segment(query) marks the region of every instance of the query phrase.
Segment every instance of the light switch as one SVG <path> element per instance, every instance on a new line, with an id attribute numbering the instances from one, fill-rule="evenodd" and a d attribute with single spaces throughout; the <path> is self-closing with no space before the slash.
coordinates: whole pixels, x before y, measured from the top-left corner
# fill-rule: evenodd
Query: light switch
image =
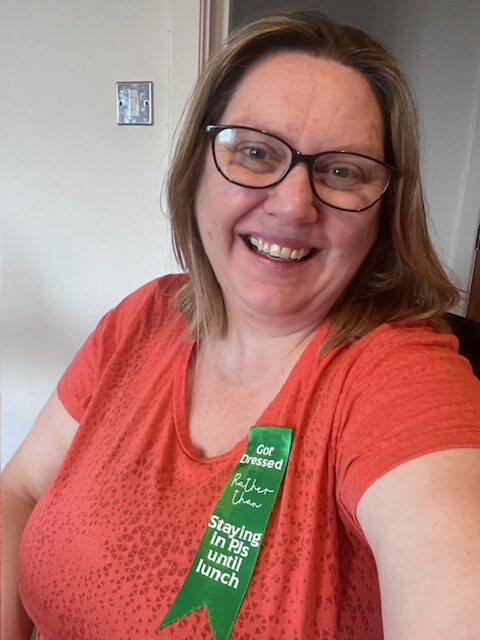
<path id="1" fill-rule="evenodd" d="M 116 82 L 116 88 L 117 110 L 117 124 L 126 125 L 140 124 L 141 125 L 151 125 L 153 121 L 152 86 L 153 82 Z"/>
<path id="2" fill-rule="evenodd" d="M 137 89 L 128 89 L 128 98 L 129 116 L 130 118 L 134 117 L 135 118 L 140 115 L 139 106 L 139 93 Z"/>

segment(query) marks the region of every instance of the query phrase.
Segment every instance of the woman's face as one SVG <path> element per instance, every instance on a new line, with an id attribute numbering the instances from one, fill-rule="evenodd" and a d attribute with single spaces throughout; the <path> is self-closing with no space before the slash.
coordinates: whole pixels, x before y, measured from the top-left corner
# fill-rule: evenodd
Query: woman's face
<path id="1" fill-rule="evenodd" d="M 230 323 L 242 318 L 268 328 L 278 333 L 299 331 L 318 326 L 353 277 L 375 240 L 378 226 L 379 204 L 359 214 L 337 210 L 319 201 L 311 190 L 306 165 L 297 165 L 280 184 L 268 188 L 251 189 L 229 183 L 217 170 L 209 147 L 196 198 L 196 216 L 203 245 L 222 290 Z M 339 63 L 298 52 L 283 52 L 262 59 L 250 69 L 239 84 L 227 108 L 217 124 L 249 126 L 275 134 L 301 152 L 307 154 L 336 150 L 348 150 L 383 159 L 383 123 L 378 103 L 366 80 L 356 71 Z M 282 248 L 302 250 L 307 256 L 301 260 L 269 256 L 255 248 L 259 240 Z"/>

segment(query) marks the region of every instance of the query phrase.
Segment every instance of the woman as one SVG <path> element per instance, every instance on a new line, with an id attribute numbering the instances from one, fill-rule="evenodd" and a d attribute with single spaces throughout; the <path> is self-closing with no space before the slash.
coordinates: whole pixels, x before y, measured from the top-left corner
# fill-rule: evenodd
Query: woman
<path id="1" fill-rule="evenodd" d="M 7 638 L 27 638 L 33 621 L 42 639 L 157 638 L 212 638 L 206 614 L 201 608 L 155 631 L 175 600 L 206 530 L 220 522 L 209 517 L 245 447 L 250 424 L 293 429 L 293 438 L 287 470 L 263 538 L 260 554 L 231 632 L 230 638 L 373 639 L 474 638 L 480 627 L 478 615 L 480 514 L 479 387 L 466 361 L 455 354 L 456 340 L 443 331 L 441 316 L 456 296 L 434 255 L 426 231 L 419 176 L 414 110 L 405 80 L 388 51 L 362 31 L 335 24 L 316 12 L 266 18 L 239 30 L 208 65 L 191 100 L 169 178 L 169 201 L 176 253 L 188 276 L 170 276 L 145 285 L 105 316 L 67 370 L 27 438 L 5 472 L 5 505 L 10 524 L 7 555 L 13 559 L 25 526 L 19 558 L 19 585 L 27 615 L 18 601 L 6 613 Z"/>

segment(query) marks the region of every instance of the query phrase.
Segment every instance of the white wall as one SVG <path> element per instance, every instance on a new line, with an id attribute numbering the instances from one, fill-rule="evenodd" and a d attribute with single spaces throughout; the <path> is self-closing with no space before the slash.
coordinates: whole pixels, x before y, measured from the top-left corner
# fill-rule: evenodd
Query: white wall
<path id="1" fill-rule="evenodd" d="M 197 71 L 200 0 L 40 0 L 3 0 L 0 24 L 0 53 L 2 64 L 0 121 L 1 203 L 3 216 L 2 377 L 3 402 L 2 459 L 6 461 L 17 447 L 64 368 L 101 315 L 135 287 L 160 274 L 175 269 L 167 224 L 158 203 L 173 128 Z M 480 91 L 480 3 L 476 0 L 371 0 L 291 0 L 283 5 L 321 8 L 334 18 L 358 24 L 392 44 L 413 78 L 424 115 L 426 188 L 438 235 L 436 242 L 448 265 L 455 267 L 463 284 L 468 280 L 480 198 L 479 126 L 474 126 Z M 154 81 L 154 127 L 118 127 L 115 123 L 114 82 L 120 80 L 150 80 Z M 258 0 L 239 0 L 245 13 L 257 10 Z M 274 0 L 262 0 L 261 7 L 275 6 Z M 477 146 L 471 146 L 475 129 Z"/>
<path id="2" fill-rule="evenodd" d="M 396 53 L 401 65 L 410 77 L 418 98 L 423 142 L 423 166 L 427 199 L 431 218 L 431 233 L 438 252 L 459 286 L 467 290 L 470 283 L 474 246 L 480 211 L 480 136 L 478 123 L 480 100 L 480 0 L 320 0 L 235 0 L 232 9 L 233 24 L 250 19 L 261 12 L 272 12 L 279 9 L 316 9 L 324 12 L 333 19 L 354 25 L 366 30 L 385 42 Z"/>
<path id="3" fill-rule="evenodd" d="M 3 413 L 3 461 L 7 460 L 18 445 L 71 358 L 101 315 L 129 292 L 158 275 L 175 269 L 166 217 L 160 212 L 159 199 L 174 124 L 198 70 L 198 0 L 41 0 L 5 0 L 0 37 L 2 65 L 1 158 L 3 230 L 2 365 Z M 120 80 L 152 80 L 154 84 L 154 127 L 116 126 L 114 83 Z"/>

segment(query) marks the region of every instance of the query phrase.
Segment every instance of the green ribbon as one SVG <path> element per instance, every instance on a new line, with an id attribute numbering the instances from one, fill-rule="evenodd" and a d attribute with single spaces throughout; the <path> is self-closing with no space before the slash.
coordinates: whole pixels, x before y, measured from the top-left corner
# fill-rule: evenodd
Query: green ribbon
<path id="1" fill-rule="evenodd" d="M 252 574 L 267 524 L 288 462 L 293 429 L 276 427 L 250 427 L 247 448 L 229 478 L 216 505 L 186 578 L 172 605 L 157 630 L 200 608 L 205 607 L 212 632 L 215 640 L 228 640 Z"/>

